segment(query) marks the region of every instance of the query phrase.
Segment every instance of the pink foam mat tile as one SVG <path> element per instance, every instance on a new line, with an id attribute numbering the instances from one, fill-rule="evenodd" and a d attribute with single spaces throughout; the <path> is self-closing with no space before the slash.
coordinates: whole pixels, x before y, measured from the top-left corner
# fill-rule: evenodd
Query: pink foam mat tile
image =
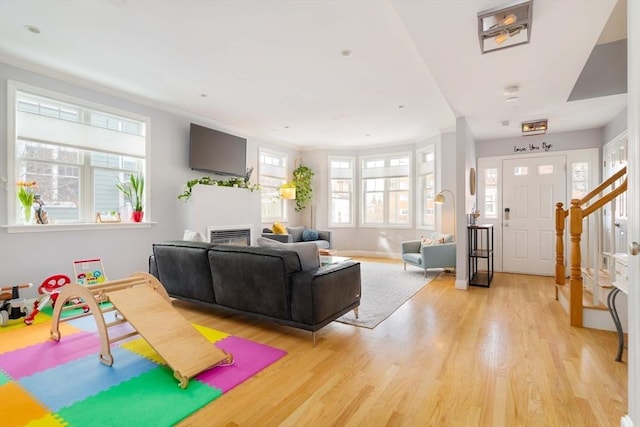
<path id="1" fill-rule="evenodd" d="M 204 383 L 219 389 L 224 393 L 236 386 L 245 380 L 286 355 L 285 351 L 262 344 L 254 342 L 235 336 L 229 336 L 215 343 L 217 347 L 233 355 L 234 361 L 232 365 L 228 366 L 220 366 L 213 368 L 198 375 L 195 378 Z"/>
<path id="2" fill-rule="evenodd" d="M 96 335 L 84 332 L 80 332 L 69 335 L 63 335 L 59 341 L 49 340 L 37 344 L 0 354 L 0 369 L 12 378 L 16 380 L 53 367 L 59 365 L 72 361 L 92 353 L 98 355 L 100 348 L 100 340 Z"/>

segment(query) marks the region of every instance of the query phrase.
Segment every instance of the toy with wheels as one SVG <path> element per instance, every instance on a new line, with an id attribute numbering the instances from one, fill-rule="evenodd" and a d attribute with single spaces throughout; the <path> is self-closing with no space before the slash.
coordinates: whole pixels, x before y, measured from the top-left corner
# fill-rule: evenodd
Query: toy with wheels
<path id="1" fill-rule="evenodd" d="M 24 323 L 28 325 L 32 324 L 36 315 L 51 301 L 52 307 L 54 307 L 59 294 L 64 286 L 71 283 L 71 279 L 65 275 L 59 274 L 51 276 L 44 280 L 38 289 L 38 293 L 42 295 L 39 299 L 35 301 L 32 312 L 24 319 Z M 87 306 L 84 310 L 88 310 Z"/>
<path id="2" fill-rule="evenodd" d="M 25 303 L 25 300 L 19 296 L 19 289 L 28 288 L 32 287 L 32 283 L 27 283 L 14 286 L 0 287 L 0 327 L 3 327 L 7 325 L 9 320 L 18 319 L 29 315 L 29 310 Z M 11 291 L 11 293 L 5 292 L 7 291 Z"/>

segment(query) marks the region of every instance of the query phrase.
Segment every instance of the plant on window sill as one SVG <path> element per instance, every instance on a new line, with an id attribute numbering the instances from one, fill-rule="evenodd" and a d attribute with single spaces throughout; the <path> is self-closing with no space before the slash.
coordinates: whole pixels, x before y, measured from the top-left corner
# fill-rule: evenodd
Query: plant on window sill
<path id="1" fill-rule="evenodd" d="M 144 176 L 131 174 L 129 182 L 124 183 L 120 182 L 115 185 L 120 190 L 131 205 L 133 209 L 132 216 L 132 220 L 135 222 L 141 222 L 143 214 L 143 204 L 142 204 L 144 193 Z"/>

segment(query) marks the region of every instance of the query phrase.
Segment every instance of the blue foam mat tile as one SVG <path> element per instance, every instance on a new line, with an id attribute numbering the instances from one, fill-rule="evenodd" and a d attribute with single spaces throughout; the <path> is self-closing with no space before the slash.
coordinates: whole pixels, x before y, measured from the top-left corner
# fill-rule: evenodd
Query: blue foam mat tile
<path id="1" fill-rule="evenodd" d="M 100 362 L 97 353 L 39 373 L 23 378 L 19 380 L 20 385 L 26 389 L 34 396 L 53 411 L 57 411 L 61 408 L 69 406 L 73 404 L 150 370 L 158 367 L 158 365 L 128 350 L 116 347 L 111 349 L 114 360 L 112 367 L 107 366 Z M 67 378 L 70 380 L 62 383 L 59 378 Z"/>

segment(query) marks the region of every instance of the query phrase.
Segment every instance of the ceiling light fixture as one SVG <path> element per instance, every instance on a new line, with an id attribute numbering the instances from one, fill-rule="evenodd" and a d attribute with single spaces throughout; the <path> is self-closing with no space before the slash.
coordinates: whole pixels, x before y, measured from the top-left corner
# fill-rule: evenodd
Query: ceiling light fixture
<path id="1" fill-rule="evenodd" d="M 510 96 L 517 95 L 519 92 L 519 86 L 515 85 L 511 86 L 505 87 L 504 92 L 503 92 L 505 96 Z"/>
<path id="2" fill-rule="evenodd" d="M 519 97 L 517 96 L 510 96 L 505 99 L 505 102 L 509 103 L 514 102 L 519 100 Z"/>
<path id="3" fill-rule="evenodd" d="M 548 128 L 548 119 L 542 119 L 540 120 L 526 122 L 522 122 L 521 127 L 522 132 L 523 136 L 537 135 L 541 134 L 545 134 Z"/>
<path id="4" fill-rule="evenodd" d="M 532 4 L 533 0 L 518 0 L 501 7 L 492 8 L 478 13 L 478 35 L 482 54 L 489 52 L 530 42 L 532 19 Z"/>

